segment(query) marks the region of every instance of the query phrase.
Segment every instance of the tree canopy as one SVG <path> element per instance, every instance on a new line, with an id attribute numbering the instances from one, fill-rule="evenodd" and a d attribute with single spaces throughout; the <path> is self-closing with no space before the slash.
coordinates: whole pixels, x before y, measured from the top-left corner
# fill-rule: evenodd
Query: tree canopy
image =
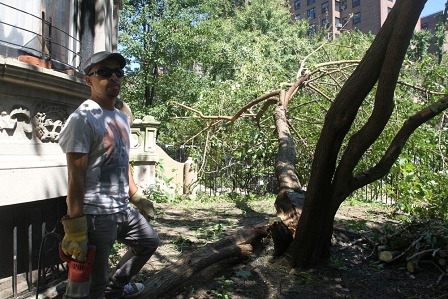
<path id="1" fill-rule="evenodd" d="M 427 53 L 428 31 L 415 35 L 410 48 L 406 44 L 395 44 L 390 36 L 397 33 L 392 29 L 390 20 L 373 47 L 374 37 L 354 31 L 341 34 L 339 39 L 332 41 L 327 40 L 324 33 L 307 36 L 307 22 L 291 22 L 289 11 L 282 1 L 201 1 L 165 2 L 124 1 L 125 8 L 120 24 L 120 42 L 125 56 L 131 61 L 123 93 L 124 99 L 131 104 L 138 117 L 149 113 L 163 122 L 158 139 L 160 143 L 200 145 L 202 152 L 213 146 L 221 149 L 221 159 L 240 158 L 249 160 L 258 167 L 273 168 L 273 159 L 277 153 L 276 127 L 272 119 L 280 90 L 289 90 L 301 76 L 307 76 L 302 89 L 292 89 L 285 111 L 288 125 L 297 155 L 295 169 L 302 186 L 308 186 L 313 175 L 311 194 L 320 192 L 319 188 L 335 193 L 319 194 L 320 203 L 327 201 L 333 196 L 339 197 L 332 203 L 327 216 L 335 212 L 340 202 L 364 182 L 367 175 L 366 169 L 375 169 L 408 119 L 426 106 L 437 109 L 432 103 L 446 93 L 446 65 L 440 65 L 434 55 Z M 391 172 L 384 177 L 398 175 L 405 183 L 398 186 L 400 190 L 389 196 L 401 200 L 403 209 L 413 210 L 418 199 L 418 206 L 426 208 L 446 202 L 446 188 L 439 183 L 446 174 L 446 141 L 445 118 L 427 119 L 408 141 L 400 159 L 395 163 L 396 157 L 388 161 Z M 312 167 L 319 159 L 328 159 L 327 168 Z M 397 62 L 388 47 L 393 45 L 401 56 Z M 202 163 L 211 158 L 204 154 L 197 154 L 198 163 Z M 404 20 L 396 8 L 390 18 Z M 416 18 L 419 2 L 408 11 Z M 337 187 L 333 179 L 351 178 Z M 400 0 L 396 4 L 408 3 L 410 0 Z M 402 25 L 409 29 L 411 25 L 403 21 Z M 412 30 L 407 30 L 407 38 L 411 38 Z M 385 61 L 381 55 L 392 55 Z M 349 168 L 340 167 L 341 160 Z M 365 80 L 360 84 L 361 74 Z M 319 213 L 314 209 L 312 215 Z M 359 64 L 364 57 L 364 64 Z"/>

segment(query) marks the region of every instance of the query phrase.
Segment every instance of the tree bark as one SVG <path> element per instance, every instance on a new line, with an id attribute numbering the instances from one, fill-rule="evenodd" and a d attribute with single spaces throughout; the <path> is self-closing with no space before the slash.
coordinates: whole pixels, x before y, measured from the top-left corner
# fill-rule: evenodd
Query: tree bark
<path id="1" fill-rule="evenodd" d="M 295 172 L 296 154 L 295 145 L 293 141 L 287 120 L 286 113 L 286 108 L 280 104 L 276 106 L 274 114 L 276 130 L 277 130 L 278 140 L 279 147 L 275 163 L 275 174 L 279 181 L 280 191 L 287 189 L 300 189 L 301 185 L 296 170 Z M 285 97 L 284 91 L 281 91 L 280 98 L 281 99 Z"/>
<path id="2" fill-rule="evenodd" d="M 210 266 L 221 261 L 233 258 L 238 258 L 243 260 L 249 257 L 253 252 L 253 248 L 261 238 L 267 236 L 267 231 L 261 227 L 257 227 L 252 229 L 243 229 L 230 236 L 212 244 L 209 244 L 191 253 L 183 255 L 180 259 L 160 271 L 151 279 L 145 283 L 145 288 L 143 293 L 135 298 L 155 299 L 160 298 L 164 295 L 174 290 L 191 277 Z"/>
<path id="3" fill-rule="evenodd" d="M 309 78 L 309 74 L 306 74 L 295 81 L 286 93 L 285 89 L 280 91 L 280 98 L 274 112 L 274 117 L 278 140 L 278 151 L 275 163 L 275 174 L 278 179 L 280 192 L 284 191 L 288 189 L 297 190 L 301 190 L 301 184 L 296 171 L 295 172 L 296 158 L 296 151 L 295 146 L 289 127 L 287 116 L 287 110 L 288 104 L 295 92 L 304 86 L 303 83 Z"/>

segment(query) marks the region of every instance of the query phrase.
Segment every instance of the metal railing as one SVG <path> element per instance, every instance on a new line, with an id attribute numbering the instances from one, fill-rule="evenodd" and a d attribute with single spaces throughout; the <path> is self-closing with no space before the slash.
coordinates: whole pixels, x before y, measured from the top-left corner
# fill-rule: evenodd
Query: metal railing
<path id="1" fill-rule="evenodd" d="M 239 160 L 222 158 L 223 152 L 215 148 L 211 148 L 207 155 L 208 159 L 205 165 L 199 165 L 201 161 L 195 161 L 201 169 L 198 173 L 198 180 L 196 190 L 200 192 L 211 196 L 216 195 L 234 192 L 245 194 L 276 194 L 279 190 L 279 185 L 273 170 L 274 158 L 255 163 L 249 159 L 241 159 Z M 365 201 L 391 205 L 395 203 L 393 195 L 399 194 L 399 186 L 401 178 L 399 173 L 389 173 L 388 175 L 357 190 L 350 195 L 351 198 L 356 198 Z M 193 160 L 195 160 L 190 148 L 183 146 L 167 146 L 159 144 L 171 158 L 179 162 L 184 162 L 188 156 L 193 156 Z M 443 168 L 441 159 L 436 156 L 429 156 L 424 162 L 415 155 L 412 161 L 416 164 L 421 163 L 425 163 L 425 165 L 432 165 L 432 171 L 437 172 Z M 413 148 L 403 152 L 408 156 L 412 157 Z M 196 146 L 198 149 L 202 146 Z"/>
<path id="2" fill-rule="evenodd" d="M 52 18 L 46 19 L 46 15 L 43 10 L 40 17 L 4 3 L 0 3 L 0 10 L 8 8 L 18 12 L 22 15 L 30 16 L 32 18 L 38 19 L 41 24 L 39 33 L 19 25 L 5 22 L 0 19 L 0 25 L 7 26 L 21 32 L 35 34 L 41 45 L 39 49 L 36 47 L 31 47 L 26 44 L 20 44 L 0 38 L 0 45 L 3 44 L 18 49 L 20 53 L 29 54 L 50 62 L 52 63 L 52 68 L 56 70 L 60 70 L 64 71 L 70 69 L 79 71 L 79 66 L 75 65 L 81 61 L 81 57 L 77 51 L 77 45 L 81 46 L 81 41 L 63 30 L 53 25 Z M 64 40 L 73 45 L 73 48 L 66 46 L 63 42 Z"/>
<path id="3" fill-rule="evenodd" d="M 0 298 L 26 298 L 66 278 L 67 270 L 59 256 L 59 244 L 63 235 L 63 230 L 60 220 L 66 212 L 65 198 L 55 198 L 42 201 L 37 201 L 30 204 L 19 204 L 0 207 L 0 230 L 2 238 L 0 250 L 2 257 L 0 261 Z"/>

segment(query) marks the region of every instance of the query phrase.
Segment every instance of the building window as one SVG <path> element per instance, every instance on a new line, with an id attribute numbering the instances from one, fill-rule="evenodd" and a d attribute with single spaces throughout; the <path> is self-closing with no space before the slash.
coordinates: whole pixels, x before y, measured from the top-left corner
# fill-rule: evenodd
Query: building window
<path id="1" fill-rule="evenodd" d="M 322 14 L 326 14 L 328 11 L 328 2 L 324 2 L 326 3 L 323 3 L 321 7 L 322 9 Z"/>
<path id="2" fill-rule="evenodd" d="M 340 11 L 342 11 L 346 9 L 347 9 L 347 1 L 342 1 L 340 5 Z"/>
<path id="3" fill-rule="evenodd" d="M 423 30 L 428 30 L 428 23 L 426 22 L 424 23 L 422 23 L 421 28 Z"/>
<path id="4" fill-rule="evenodd" d="M 353 24 L 357 24 L 361 22 L 361 13 L 359 12 L 360 13 L 355 13 L 353 16 Z"/>
<path id="5" fill-rule="evenodd" d="M 307 0 L 307 5 L 310 5 L 315 3 L 315 0 Z"/>
<path id="6" fill-rule="evenodd" d="M 323 18 L 321 22 L 322 28 L 326 29 L 330 26 L 328 26 L 329 23 L 327 19 L 325 17 L 324 20 Z"/>
<path id="7" fill-rule="evenodd" d="M 342 28 L 342 26 L 340 18 L 336 17 L 335 20 L 335 24 L 337 30 L 338 28 L 338 30 Z"/>
<path id="8" fill-rule="evenodd" d="M 296 0 L 294 3 L 294 6 L 295 10 L 301 9 L 300 8 L 300 0 Z"/>
<path id="9" fill-rule="evenodd" d="M 299 14 L 298 13 L 295 17 L 295 20 L 300 20 L 301 19 L 301 15 Z"/>
<path id="10" fill-rule="evenodd" d="M 314 25 L 316 24 L 312 25 L 308 28 L 307 33 L 310 37 L 311 36 L 315 34 L 316 32 L 316 25 Z"/>
<path id="11" fill-rule="evenodd" d="M 340 3 L 341 2 L 337 1 L 335 3 L 335 11 L 340 11 Z"/>
<path id="12" fill-rule="evenodd" d="M 360 5 L 360 0 L 352 0 L 352 7 L 356 7 Z"/>
<path id="13" fill-rule="evenodd" d="M 315 19 L 315 14 L 316 16 L 315 12 L 315 8 L 311 8 L 313 9 L 309 9 L 307 12 L 307 17 L 312 20 Z"/>

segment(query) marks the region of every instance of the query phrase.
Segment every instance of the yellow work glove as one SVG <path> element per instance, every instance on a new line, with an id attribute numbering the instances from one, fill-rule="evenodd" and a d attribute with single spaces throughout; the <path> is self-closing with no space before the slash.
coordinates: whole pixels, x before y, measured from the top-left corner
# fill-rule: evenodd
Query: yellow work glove
<path id="1" fill-rule="evenodd" d="M 152 219 L 153 219 L 155 214 L 154 209 L 153 203 L 148 199 L 146 197 L 143 193 L 138 190 L 135 194 L 130 197 L 130 202 L 136 206 L 136 207 L 148 222 Z"/>
<path id="2" fill-rule="evenodd" d="M 87 224 L 86 215 L 81 217 L 73 218 L 63 218 L 61 221 L 64 227 L 65 234 L 63 239 L 61 243 L 61 247 L 65 255 L 69 256 L 73 256 L 76 260 L 81 261 L 85 261 L 88 247 L 87 244 L 88 241 L 87 236 Z"/>

